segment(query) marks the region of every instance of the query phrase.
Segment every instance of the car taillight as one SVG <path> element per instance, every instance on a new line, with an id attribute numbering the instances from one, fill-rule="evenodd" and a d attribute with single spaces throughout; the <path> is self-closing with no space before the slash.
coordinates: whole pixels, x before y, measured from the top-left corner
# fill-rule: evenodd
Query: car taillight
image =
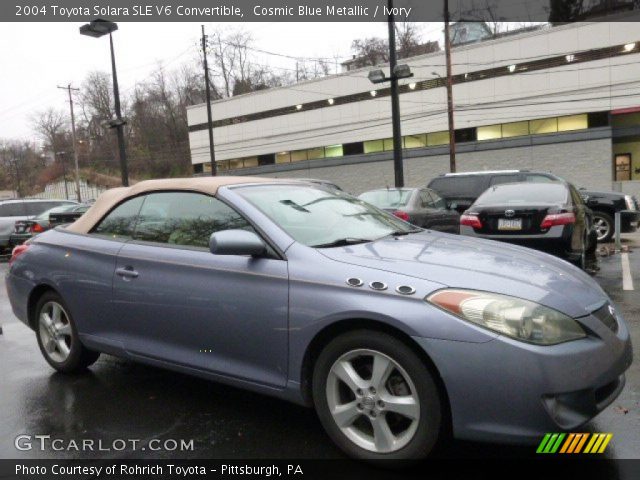
<path id="1" fill-rule="evenodd" d="M 403 220 L 408 222 L 409 221 L 409 217 L 408 213 L 405 212 L 400 210 L 397 210 L 393 212 L 393 215 Z"/>
<path id="2" fill-rule="evenodd" d="M 10 265 L 21 255 L 25 252 L 26 252 L 30 245 L 26 244 L 21 244 L 23 245 L 17 245 L 12 251 L 12 255 L 9 261 L 9 265 Z"/>
<path id="3" fill-rule="evenodd" d="M 33 223 L 35 224 L 31 225 L 30 230 L 31 233 L 40 233 L 44 231 L 44 228 L 38 223 Z"/>
<path id="4" fill-rule="evenodd" d="M 545 216 L 540 226 L 541 229 L 547 229 L 553 226 L 572 224 L 575 223 L 575 215 L 570 212 L 567 213 L 549 214 Z"/>
<path id="5" fill-rule="evenodd" d="M 460 218 L 460 225 L 463 225 L 473 227 L 474 229 L 478 229 L 482 228 L 482 223 L 478 216 L 477 215 L 463 214 Z"/>

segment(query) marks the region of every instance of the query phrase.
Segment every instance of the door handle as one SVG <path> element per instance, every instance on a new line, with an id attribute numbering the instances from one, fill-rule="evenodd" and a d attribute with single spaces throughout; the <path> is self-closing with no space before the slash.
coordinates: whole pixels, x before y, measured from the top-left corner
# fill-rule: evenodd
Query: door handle
<path id="1" fill-rule="evenodd" d="M 115 273 L 120 276 L 126 279 L 127 278 L 137 278 L 139 274 L 131 267 L 123 267 L 125 268 L 120 268 L 116 269 Z"/>

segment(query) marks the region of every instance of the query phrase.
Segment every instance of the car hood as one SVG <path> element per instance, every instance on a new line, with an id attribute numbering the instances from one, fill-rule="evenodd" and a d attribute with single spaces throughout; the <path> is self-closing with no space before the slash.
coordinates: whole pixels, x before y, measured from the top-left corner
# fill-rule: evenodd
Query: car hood
<path id="1" fill-rule="evenodd" d="M 583 316 L 598 308 L 607 300 L 607 296 L 597 283 L 585 273 L 567 262 L 541 252 L 492 240 L 479 239 L 430 231 L 398 237 L 389 236 L 369 243 L 319 250 L 323 255 L 336 261 L 383 270 L 426 280 L 451 287 L 489 291 L 527 299 L 555 309 L 573 317 Z"/>

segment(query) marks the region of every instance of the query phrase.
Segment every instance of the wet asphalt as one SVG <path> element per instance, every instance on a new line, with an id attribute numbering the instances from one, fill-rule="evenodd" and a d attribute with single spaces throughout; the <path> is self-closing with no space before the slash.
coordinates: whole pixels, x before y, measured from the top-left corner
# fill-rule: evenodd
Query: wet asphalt
<path id="1" fill-rule="evenodd" d="M 13 316 L 4 287 L 4 277 L 9 265 L 0 262 L 0 322 L 3 332 L 0 336 L 0 458 L 26 459 L 31 458 L 226 458 L 230 459 L 343 458 L 342 454 L 331 443 L 312 410 L 267 397 L 172 372 L 133 363 L 104 355 L 87 373 L 71 376 L 55 373 L 41 357 L 34 334 Z M 620 397 L 602 413 L 583 428 L 583 432 L 609 432 L 614 434 L 604 457 L 613 459 L 640 458 L 640 360 L 636 352 L 636 359 L 627 373 L 627 384 Z M 637 352 L 640 344 L 640 233 L 627 237 L 625 244 L 638 246 L 629 255 L 636 291 L 623 291 L 620 255 L 601 258 L 599 271 L 595 277 L 612 298 L 627 320 Z M 470 442 L 452 441 L 438 455 L 447 458 L 502 458 L 534 456 L 535 447 L 518 447 Z M 30 450 L 21 451 L 15 448 L 15 439 L 20 435 L 49 435 L 63 440 L 65 447 L 70 441 L 94 440 L 94 451 L 55 451 L 49 444 L 42 451 L 35 440 Z M 149 439 L 169 440 L 168 450 L 141 450 Z M 122 451 L 113 448 L 117 439 L 139 440 L 136 450 L 128 447 Z M 175 450 L 173 440 L 193 441 L 193 450 Z"/>

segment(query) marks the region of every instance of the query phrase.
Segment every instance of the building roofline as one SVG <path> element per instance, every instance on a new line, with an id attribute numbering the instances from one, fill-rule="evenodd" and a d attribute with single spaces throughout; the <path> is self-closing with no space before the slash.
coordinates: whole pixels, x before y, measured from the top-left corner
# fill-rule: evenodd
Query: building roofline
<path id="1" fill-rule="evenodd" d="M 525 38 L 546 34 L 551 31 L 555 32 L 592 24 L 599 23 L 599 21 L 586 21 L 582 22 L 575 22 L 544 28 L 534 30 L 476 42 L 467 43 L 453 47 L 453 53 L 470 50 Z M 278 90 L 284 90 L 318 82 L 325 81 L 330 78 L 335 78 L 349 76 L 370 70 L 373 66 L 367 66 L 357 69 L 338 73 L 306 80 L 290 85 L 276 87 L 250 92 L 240 95 L 215 100 L 211 102 L 212 105 L 250 96 L 263 95 Z M 431 58 L 444 55 L 444 50 L 405 58 L 402 61 L 414 61 Z M 640 11 L 633 11 L 614 14 L 607 17 L 612 19 L 636 16 L 640 22 Z M 187 110 L 194 109 L 199 107 L 206 106 L 206 102 L 187 106 Z M 374 67 L 384 68 L 389 66 L 389 62 L 378 64 Z"/>

